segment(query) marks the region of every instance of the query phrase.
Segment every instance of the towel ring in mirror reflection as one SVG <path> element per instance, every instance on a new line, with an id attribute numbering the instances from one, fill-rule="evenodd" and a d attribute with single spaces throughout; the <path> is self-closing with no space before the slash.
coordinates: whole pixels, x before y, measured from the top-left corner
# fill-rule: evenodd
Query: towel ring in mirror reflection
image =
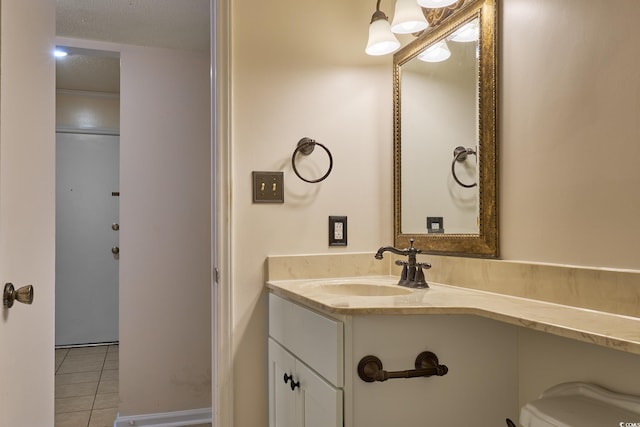
<path id="1" fill-rule="evenodd" d="M 298 141 L 297 146 L 293 153 L 292 158 L 292 167 L 296 175 L 302 180 L 308 183 L 317 183 L 322 181 L 328 177 L 332 170 L 333 164 L 333 160 L 332 155 L 328 148 L 324 145 L 308 137 L 304 137 Z M 310 155 L 314 150 L 316 145 L 324 149 L 328 156 L 329 160 L 329 167 L 326 173 L 321 177 L 317 179 L 313 180 L 307 179 L 300 175 L 296 165 L 296 156 L 300 153 L 304 155 Z"/>
<path id="2" fill-rule="evenodd" d="M 462 162 L 466 160 L 468 155 L 473 155 L 477 157 L 477 153 L 474 149 L 470 148 L 466 148 L 461 146 L 455 148 L 453 155 L 453 160 L 451 168 L 452 173 L 453 177 L 457 184 L 465 188 L 472 188 L 478 185 L 475 181 L 473 184 L 466 184 L 460 181 L 456 174 L 455 168 L 456 162 Z"/>

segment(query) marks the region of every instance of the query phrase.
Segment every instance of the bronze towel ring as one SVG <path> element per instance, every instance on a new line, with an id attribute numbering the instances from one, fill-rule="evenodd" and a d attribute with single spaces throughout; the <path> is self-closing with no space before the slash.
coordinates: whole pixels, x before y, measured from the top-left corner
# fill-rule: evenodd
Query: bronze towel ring
<path id="1" fill-rule="evenodd" d="M 457 184 L 465 188 L 471 188 L 477 186 L 477 183 L 475 182 L 472 184 L 466 184 L 460 181 L 457 176 L 455 170 L 455 166 L 457 162 L 461 162 L 465 161 L 468 155 L 473 155 L 477 157 L 476 151 L 471 148 L 467 148 L 460 146 L 455 148 L 453 155 L 454 157 L 452 164 L 451 169 L 453 177 Z"/>
<path id="2" fill-rule="evenodd" d="M 292 158 L 292 167 L 296 175 L 302 180 L 309 183 L 317 183 L 322 181 L 328 177 L 332 170 L 333 164 L 333 159 L 331 153 L 328 148 L 324 145 L 308 137 L 304 137 L 298 141 L 297 146 L 293 153 Z M 329 158 L 329 167 L 326 173 L 321 177 L 315 180 L 307 179 L 301 176 L 297 169 L 296 164 L 296 156 L 299 152 L 304 155 L 308 155 L 312 153 L 316 145 L 324 149 L 327 154 Z"/>

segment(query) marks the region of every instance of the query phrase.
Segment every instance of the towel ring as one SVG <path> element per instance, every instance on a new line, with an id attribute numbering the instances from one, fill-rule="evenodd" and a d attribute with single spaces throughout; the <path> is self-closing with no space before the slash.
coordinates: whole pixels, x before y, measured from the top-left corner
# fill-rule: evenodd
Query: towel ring
<path id="1" fill-rule="evenodd" d="M 452 164 L 451 169 L 453 177 L 457 184 L 465 188 L 472 188 L 478 185 L 475 181 L 473 184 L 466 184 L 460 181 L 456 175 L 455 168 L 456 162 L 461 162 L 465 161 L 468 155 L 473 155 L 477 157 L 476 151 L 471 148 L 467 148 L 460 146 L 455 148 L 453 155 L 454 158 Z"/>
<path id="2" fill-rule="evenodd" d="M 308 137 L 304 137 L 298 141 L 297 146 L 293 153 L 292 158 L 292 167 L 296 175 L 302 180 L 309 183 L 317 183 L 322 181 L 328 177 L 332 170 L 333 164 L 333 159 L 331 153 L 328 148 L 324 145 Z M 327 171 L 323 176 L 319 178 L 314 180 L 310 180 L 305 178 L 301 176 L 297 169 L 296 164 L 296 156 L 299 152 L 304 155 L 308 155 L 312 153 L 316 145 L 317 145 L 324 149 L 327 154 L 329 158 L 329 167 Z"/>

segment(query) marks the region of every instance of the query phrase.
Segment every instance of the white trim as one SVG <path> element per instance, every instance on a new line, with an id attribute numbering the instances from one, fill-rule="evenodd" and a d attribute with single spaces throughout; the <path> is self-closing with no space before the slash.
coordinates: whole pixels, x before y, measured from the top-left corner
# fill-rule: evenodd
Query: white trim
<path id="1" fill-rule="evenodd" d="M 112 92 L 92 91 L 83 90 L 67 89 L 57 89 L 55 94 L 74 96 L 78 96 L 98 98 L 116 99 L 120 99 L 120 94 Z"/>
<path id="2" fill-rule="evenodd" d="M 212 174 L 213 172 L 212 206 L 215 210 L 212 227 L 214 239 L 213 243 L 214 267 L 218 269 L 219 275 L 218 282 L 213 281 L 212 304 L 213 339 L 212 346 L 213 421 L 213 427 L 234 427 L 233 379 L 232 302 L 233 276 L 232 266 L 231 195 L 231 97 L 230 52 L 231 40 L 230 0 L 210 0 L 211 16 L 212 108 Z"/>
<path id="3" fill-rule="evenodd" d="M 114 423 L 114 427 L 128 427 L 132 426 L 141 427 L 175 427 L 192 426 L 212 422 L 212 412 L 211 408 L 203 408 L 205 409 L 190 410 L 153 414 L 147 414 L 132 416 L 127 416 L 121 417 L 119 413 Z"/>
<path id="4" fill-rule="evenodd" d="M 57 46 L 65 46 L 75 48 L 98 50 L 104 51 L 117 52 L 122 52 L 124 46 L 126 45 L 108 42 L 94 40 L 63 37 L 56 37 L 55 42 Z"/>
<path id="5" fill-rule="evenodd" d="M 74 127 L 56 126 L 56 133 L 77 134 L 103 135 L 120 136 L 120 129 L 100 128 L 86 128 Z"/>
<path id="6" fill-rule="evenodd" d="M 61 349 L 82 348 L 89 347 L 97 347 L 106 346 L 119 345 L 119 341 L 115 341 L 111 342 L 91 343 L 81 344 L 59 345 L 57 345 L 54 347 L 56 350 Z"/>
<path id="7" fill-rule="evenodd" d="M 112 50 L 104 50 L 94 49 L 82 47 L 76 47 L 65 45 L 59 45 L 59 47 L 68 54 L 71 55 L 95 56 L 100 57 L 108 57 L 118 59 L 120 58 L 120 52 Z"/>

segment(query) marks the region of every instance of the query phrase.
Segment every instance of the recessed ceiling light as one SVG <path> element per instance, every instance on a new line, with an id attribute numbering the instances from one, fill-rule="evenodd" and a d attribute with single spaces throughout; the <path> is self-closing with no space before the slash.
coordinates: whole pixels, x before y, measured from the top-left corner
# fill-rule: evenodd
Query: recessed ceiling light
<path id="1" fill-rule="evenodd" d="M 57 58 L 61 58 L 67 56 L 68 53 L 65 51 L 58 49 L 57 48 L 54 52 L 54 56 Z"/>

